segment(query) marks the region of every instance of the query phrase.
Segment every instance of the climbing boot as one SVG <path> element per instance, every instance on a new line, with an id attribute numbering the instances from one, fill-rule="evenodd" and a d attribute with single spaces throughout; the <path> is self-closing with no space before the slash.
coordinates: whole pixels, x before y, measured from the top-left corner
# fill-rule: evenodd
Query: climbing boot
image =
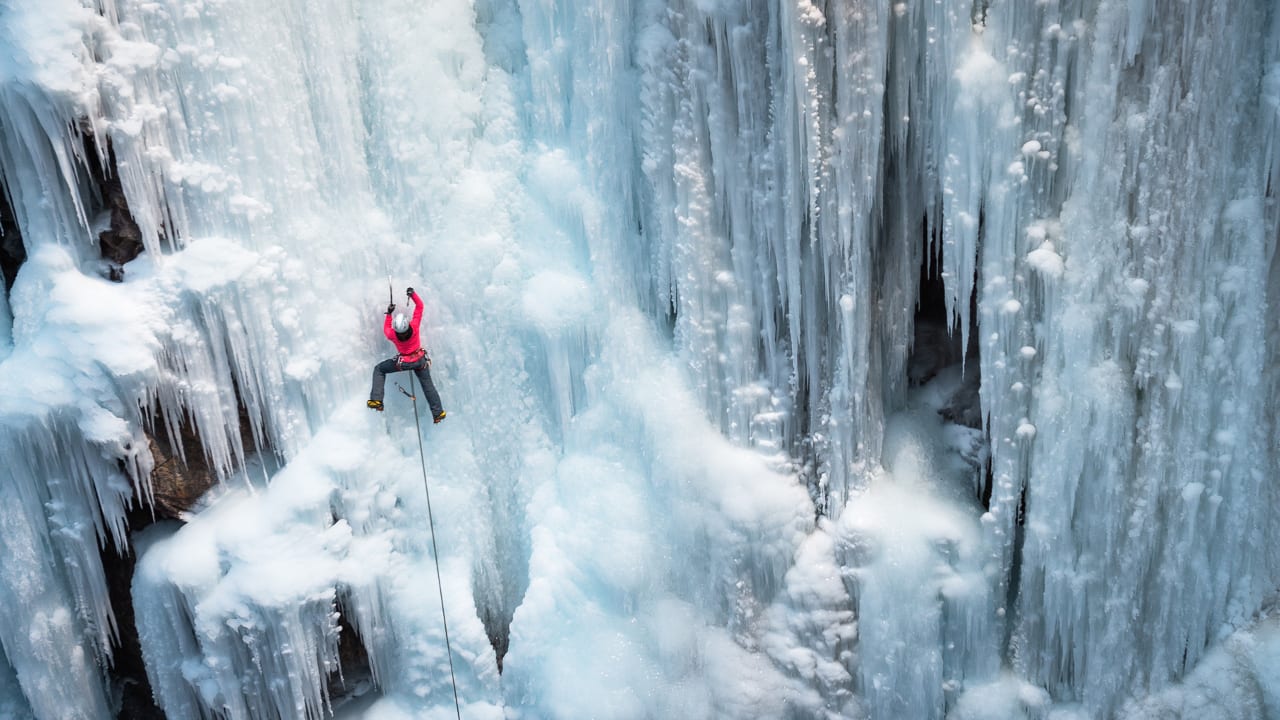
<path id="1" fill-rule="evenodd" d="M 367 407 L 374 410 L 381 412 L 383 411 L 383 402 L 380 400 L 371 400 L 373 399 L 367 401 Z"/>
<path id="2" fill-rule="evenodd" d="M 445 411 L 441 411 L 441 412 L 433 417 L 433 423 L 438 424 L 445 419 L 446 415 Z"/>

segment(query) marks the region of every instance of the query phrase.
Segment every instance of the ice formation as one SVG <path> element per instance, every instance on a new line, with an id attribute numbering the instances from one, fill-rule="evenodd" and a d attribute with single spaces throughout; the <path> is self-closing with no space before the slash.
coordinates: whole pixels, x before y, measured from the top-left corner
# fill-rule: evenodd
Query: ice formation
<path id="1" fill-rule="evenodd" d="M 385 0 L 49 0 L 0 4 L 0 169 L 6 286 L 0 307 L 0 715 L 99 719 L 120 715 L 128 683 L 146 683 L 155 712 L 176 718 L 454 717 L 451 659 L 464 718 L 1260 718 L 1280 715 L 1280 640 L 1272 610 L 1280 582 L 1279 428 L 1280 266 L 1280 11 L 1264 0 L 1188 3 L 1177 0 Z M 391 384 L 385 415 L 362 406 L 370 368 L 391 350 L 378 332 L 388 280 L 394 302 L 413 284 L 428 302 L 424 331 L 449 419 L 415 437 L 414 404 Z M 179 519 L 152 522 L 153 438 L 181 438 L 178 463 L 206 465 L 220 483 Z M 141 256 L 113 261 L 102 234 L 119 230 L 122 197 Z M 120 589 L 116 557 L 138 558 L 128 588 Z M 125 678 L 131 637 L 146 677 Z M 428 533 L 424 480 L 430 488 L 437 534 Z"/>

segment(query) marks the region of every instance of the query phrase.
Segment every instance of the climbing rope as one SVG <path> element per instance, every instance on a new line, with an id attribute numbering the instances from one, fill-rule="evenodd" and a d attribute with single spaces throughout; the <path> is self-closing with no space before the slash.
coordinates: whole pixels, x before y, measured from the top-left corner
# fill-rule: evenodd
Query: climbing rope
<path id="1" fill-rule="evenodd" d="M 458 698 L 456 678 L 454 672 L 451 647 L 445 611 L 441 577 L 438 554 L 438 545 L 436 540 L 425 461 L 425 452 L 423 448 L 421 430 L 416 395 L 409 393 L 397 382 L 397 389 L 413 401 L 415 422 L 420 453 L 420 459 L 427 502 L 429 523 L 431 535 L 432 551 L 436 571 L 441 613 L 456 711 L 458 720 L 461 720 L 460 705 Z"/>

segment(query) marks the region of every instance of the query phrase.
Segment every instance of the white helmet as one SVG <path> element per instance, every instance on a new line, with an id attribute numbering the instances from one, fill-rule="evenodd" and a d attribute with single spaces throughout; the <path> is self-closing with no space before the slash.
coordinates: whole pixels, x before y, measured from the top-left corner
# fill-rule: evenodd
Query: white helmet
<path id="1" fill-rule="evenodd" d="M 393 328 L 396 333 L 405 333 L 409 328 L 409 318 L 403 313 L 397 313 L 393 319 Z"/>

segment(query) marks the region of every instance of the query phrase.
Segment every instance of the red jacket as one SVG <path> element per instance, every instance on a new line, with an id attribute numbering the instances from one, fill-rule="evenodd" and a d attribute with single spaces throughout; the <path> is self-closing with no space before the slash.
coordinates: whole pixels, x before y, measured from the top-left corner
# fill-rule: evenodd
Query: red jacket
<path id="1" fill-rule="evenodd" d="M 412 297 L 415 307 L 409 327 L 409 336 L 407 340 L 399 340 L 393 328 L 393 314 L 386 314 L 384 324 L 384 334 L 395 346 L 401 358 L 407 360 L 411 359 L 416 360 L 416 356 L 422 348 L 419 327 L 424 308 L 424 304 L 420 297 L 415 293 Z"/>

